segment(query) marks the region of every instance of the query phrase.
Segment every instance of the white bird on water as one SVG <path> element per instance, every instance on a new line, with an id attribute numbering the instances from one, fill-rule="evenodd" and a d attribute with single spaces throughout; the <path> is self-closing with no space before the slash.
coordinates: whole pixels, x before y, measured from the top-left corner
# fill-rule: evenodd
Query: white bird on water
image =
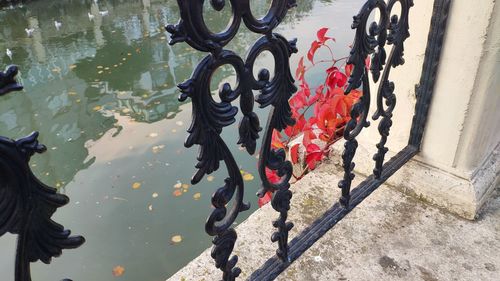
<path id="1" fill-rule="evenodd" d="M 11 61 L 12 59 L 13 54 L 11 50 L 7 48 L 6 50 L 6 54 L 10 59 Z"/>
<path id="2" fill-rule="evenodd" d="M 25 28 L 25 31 L 28 37 L 31 37 L 32 36 L 35 29 L 33 28 Z"/>
<path id="3" fill-rule="evenodd" d="M 109 13 L 109 11 L 107 10 L 103 11 L 99 11 L 99 14 L 102 16 L 107 16 Z"/>
<path id="4" fill-rule="evenodd" d="M 89 21 L 92 21 L 93 20 L 95 16 L 89 12 L 88 11 L 88 15 Z"/>
<path id="5" fill-rule="evenodd" d="M 59 30 L 61 28 L 62 24 L 62 23 L 56 20 L 55 22 L 54 20 L 54 24 L 57 30 Z"/>

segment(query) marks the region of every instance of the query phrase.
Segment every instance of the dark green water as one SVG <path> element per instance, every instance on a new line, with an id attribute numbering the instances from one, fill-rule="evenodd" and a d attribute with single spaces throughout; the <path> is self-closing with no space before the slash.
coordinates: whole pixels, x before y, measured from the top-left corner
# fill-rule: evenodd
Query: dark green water
<path id="1" fill-rule="evenodd" d="M 49 147 L 47 153 L 32 158 L 31 167 L 41 180 L 71 197 L 71 202 L 56 213 L 55 220 L 88 240 L 80 249 L 66 251 L 49 266 L 37 263 L 33 265 L 34 280 L 58 280 L 67 277 L 77 280 L 165 280 L 210 245 L 210 238 L 204 233 L 204 221 L 211 211 L 210 195 L 223 182 L 224 172 L 215 173 L 212 182 L 206 179 L 196 186 L 188 186 L 179 197 L 172 195 L 178 182 L 188 184 L 193 171 L 197 149 L 185 149 L 183 143 L 191 115 L 191 105 L 178 103 L 176 85 L 189 77 L 194 67 L 203 56 L 185 44 L 169 46 L 161 26 L 178 21 L 177 1 L 141 0 L 100 0 L 96 3 L 89 0 L 44 0 L 0 11 L 0 65 L 17 64 L 21 70 L 20 79 L 26 90 L 2 97 L 0 104 L 0 134 L 14 138 L 21 137 L 33 131 L 41 131 L 40 141 Z M 352 18 L 363 0 L 318 1 L 301 1 L 278 31 L 289 38 L 299 37 L 298 46 L 304 56 L 319 27 L 329 26 L 338 43 L 334 50 L 340 57 L 346 55 L 353 36 L 349 28 Z M 246 200 L 251 202 L 253 209 L 239 216 L 240 223 L 257 207 L 255 193 L 258 187 L 255 157 L 246 154 L 237 148 L 237 132 L 235 124 L 223 133 L 243 170 L 255 176 L 254 180 L 246 181 Z M 13 280 L 15 236 L 9 235 L 0 239 L 0 269 L 4 280 Z M 229 48 L 243 55 L 258 37 L 243 28 Z M 206 18 L 213 30 L 223 30 L 228 20 L 227 13 L 207 12 Z M 252 7 L 255 14 L 264 15 L 270 0 L 254 0 Z M 222 69 L 214 78 L 214 91 L 223 78 L 233 81 L 231 69 Z M 126 269 L 122 276 L 114 277 L 111 272 L 117 265 Z M 170 240 L 173 235 L 182 235 L 182 243 L 173 244 Z M 270 57 L 262 56 L 259 65 L 270 66 Z M 310 73 L 314 82 L 322 79 L 319 71 Z M 26 35 L 25 28 L 36 28 L 31 38 Z M 12 60 L 4 53 L 7 48 L 13 52 Z M 54 24 L 55 19 L 63 24 L 58 31 Z M 109 15 L 101 17 L 98 11 L 108 11 Z M 297 55 L 291 59 L 294 68 L 298 59 Z M 141 188 L 133 189 L 134 183 L 139 183 Z M 88 13 L 94 14 L 94 20 L 89 20 Z"/>

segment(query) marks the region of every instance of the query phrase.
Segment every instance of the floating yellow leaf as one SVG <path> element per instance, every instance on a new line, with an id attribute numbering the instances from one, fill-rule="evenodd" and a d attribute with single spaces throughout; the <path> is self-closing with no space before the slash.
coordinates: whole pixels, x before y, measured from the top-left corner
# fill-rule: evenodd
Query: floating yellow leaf
<path id="1" fill-rule="evenodd" d="M 97 69 L 102 69 L 104 67 L 102 66 L 97 66 Z"/>
<path id="2" fill-rule="evenodd" d="M 210 175 L 210 176 L 207 177 L 207 181 L 212 182 L 213 181 L 215 177 Z"/>
<path id="3" fill-rule="evenodd" d="M 132 184 L 132 188 L 135 190 L 140 188 L 141 187 L 141 183 L 139 182 L 135 182 Z"/>
<path id="4" fill-rule="evenodd" d="M 158 146 L 154 146 L 152 149 L 152 152 L 156 154 L 160 152 L 165 146 L 166 145 L 156 145 Z"/>
<path id="5" fill-rule="evenodd" d="M 75 64 L 73 64 L 69 66 L 70 70 L 72 70 L 77 67 Z"/>
<path id="6" fill-rule="evenodd" d="M 195 193 L 193 196 L 194 200 L 199 200 L 201 197 L 201 193 Z"/>
<path id="7" fill-rule="evenodd" d="M 182 184 L 182 188 L 185 189 L 187 189 L 191 186 L 188 184 Z"/>
<path id="8" fill-rule="evenodd" d="M 123 275 L 125 271 L 125 268 L 123 266 L 117 265 L 119 266 L 115 266 L 112 271 L 113 276 L 118 277 L 119 277 Z"/>
<path id="9" fill-rule="evenodd" d="M 174 188 L 178 189 L 182 187 L 182 184 L 179 180 L 174 186 Z"/>
<path id="10" fill-rule="evenodd" d="M 102 70 L 97 72 L 98 74 L 102 74 L 104 72 Z"/>
<path id="11" fill-rule="evenodd" d="M 182 242 L 182 236 L 180 235 L 175 235 L 171 237 L 171 241 L 174 243 L 178 243 Z"/>
<path id="12" fill-rule="evenodd" d="M 102 108 L 103 107 L 98 105 L 93 108 L 94 111 L 98 111 L 102 109 Z"/>
<path id="13" fill-rule="evenodd" d="M 178 197 L 182 195 L 183 193 L 180 189 L 176 189 L 175 191 L 174 189 L 173 195 L 176 197 Z"/>
<path id="14" fill-rule="evenodd" d="M 245 173 L 243 176 L 244 181 L 251 181 L 255 178 L 254 177 L 253 175 L 249 173 Z"/>

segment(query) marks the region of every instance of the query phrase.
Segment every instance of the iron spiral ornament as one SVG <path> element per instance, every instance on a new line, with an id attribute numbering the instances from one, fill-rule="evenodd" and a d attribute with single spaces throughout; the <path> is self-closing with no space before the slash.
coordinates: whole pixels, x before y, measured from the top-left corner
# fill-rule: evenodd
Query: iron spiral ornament
<path id="1" fill-rule="evenodd" d="M 186 147 L 199 146 L 197 169 L 192 179 L 193 184 L 199 183 L 204 176 L 218 170 L 222 161 L 228 174 L 223 185 L 212 196 L 213 210 L 206 221 L 205 230 L 209 235 L 214 236 L 212 254 L 216 265 L 223 273 L 222 281 L 235 280 L 242 272 L 237 266 L 238 257 L 232 254 L 237 238 L 236 232 L 232 227 L 239 213 L 248 210 L 250 205 L 244 202 L 244 182 L 238 165 L 221 135 L 223 129 L 235 123 L 235 117 L 240 109 L 243 115 L 239 125 L 239 144 L 251 155 L 256 152 L 257 140 L 262 129 L 259 118 L 254 111 L 255 101 L 263 108 L 271 107 L 262 143 L 259 160 L 259 174 L 263 184 L 257 196 L 263 196 L 268 191 L 273 191 L 272 207 L 281 215 L 273 223 L 277 230 L 270 239 L 278 244 L 277 256 L 284 261 L 288 261 L 288 232 L 294 226 L 287 219 L 291 196 L 289 181 L 292 175 L 292 166 L 285 156 L 285 151 L 271 149 L 272 134 L 274 130 L 281 131 L 294 122 L 288 100 L 297 90 L 290 70 L 289 57 L 297 51 L 295 40 L 289 41 L 273 31 L 281 22 L 289 9 L 295 6 L 295 0 L 273 0 L 267 14 L 259 20 L 253 16 L 250 7 L 250 0 L 210 0 L 210 6 L 219 12 L 230 3 L 232 14 L 229 26 L 224 31 L 217 33 L 210 31 L 203 18 L 204 0 L 188 1 L 178 0 L 180 11 L 180 19 L 177 25 L 170 25 L 165 28 L 171 35 L 170 44 L 185 42 L 197 50 L 208 53 L 195 69 L 190 79 L 179 85 L 181 101 L 192 100 L 192 121 L 185 144 Z M 225 47 L 237 34 L 242 22 L 251 31 L 262 35 L 252 46 L 245 59 Z M 237 78 L 237 85 L 234 90 L 228 82 L 221 86 L 218 92 L 219 102 L 214 99 L 210 90 L 211 77 L 217 69 L 227 64 L 234 68 Z M 253 74 L 255 62 L 261 53 L 267 51 L 274 57 L 275 68 L 273 77 L 268 69 L 261 69 L 255 78 Z M 282 179 L 277 183 L 271 183 L 266 174 L 266 169 L 274 170 Z M 229 211 L 225 206 L 232 201 L 232 206 Z M 232 104 L 239 98 L 239 107 Z M 254 97 L 254 91 L 259 91 L 258 95 Z"/>
<path id="2" fill-rule="evenodd" d="M 71 236 L 71 232 L 51 219 L 56 210 L 69 202 L 69 198 L 65 195 L 57 193 L 56 189 L 46 185 L 36 178 L 30 168 L 29 162 L 31 157 L 36 153 L 42 153 L 46 151 L 46 147 L 38 142 L 38 132 L 34 132 L 27 136 L 16 140 L 0 136 L 0 237 L 8 232 L 18 235 L 15 264 L 15 281 L 31 281 L 30 264 L 37 261 L 49 264 L 53 257 L 61 256 L 62 250 L 78 248 L 86 241 L 82 236 Z M 14 79 L 18 72 L 17 66 L 9 66 L 5 72 L 0 72 L 0 94 L 3 95 L 13 91 L 17 91 L 24 88 Z"/>
<path id="3" fill-rule="evenodd" d="M 345 148 L 342 156 L 344 173 L 343 179 L 338 183 L 342 191 L 340 202 L 344 207 L 349 208 L 351 184 L 355 176 L 353 172 L 355 165 L 353 161 L 358 145 L 356 138 L 364 128 L 369 126 L 368 115 L 370 107 L 370 98 L 371 94 L 370 87 L 369 71 L 370 71 L 374 82 L 380 82 L 377 94 L 377 108 L 372 120 L 382 117 L 378 127 L 381 139 L 377 146 L 378 151 L 373 158 L 375 162 L 374 174 L 376 178 L 380 178 L 385 156 L 388 150 L 385 146 L 392 123 L 392 113 L 396 104 L 395 85 L 389 79 L 391 67 L 395 67 L 404 64 L 404 42 L 409 36 L 409 10 L 413 5 L 413 0 L 389 0 L 387 4 L 384 0 L 368 0 L 354 18 L 352 26 L 356 31 L 355 40 L 347 63 L 353 65 L 353 70 L 348 82 L 345 94 L 349 94 L 353 89 L 362 87 L 364 93 L 351 110 L 351 119 L 347 124 L 344 132 Z M 394 5 L 399 2 L 401 6 L 401 16 L 392 15 Z M 379 11 L 379 21 L 370 23 L 370 17 L 374 11 Z M 394 45 L 388 57 L 385 49 L 386 45 Z M 370 56 L 370 68 L 368 72 L 365 61 Z"/>

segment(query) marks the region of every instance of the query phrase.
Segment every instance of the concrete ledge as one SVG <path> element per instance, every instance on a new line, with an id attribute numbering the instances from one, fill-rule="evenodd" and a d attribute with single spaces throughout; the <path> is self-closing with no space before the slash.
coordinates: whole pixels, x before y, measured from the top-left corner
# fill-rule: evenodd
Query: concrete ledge
<path id="1" fill-rule="evenodd" d="M 419 198 L 421 200 L 449 211 L 464 218 L 472 220 L 476 218 L 494 188 L 499 186 L 500 180 L 500 143 L 482 164 L 473 174 L 469 175 L 460 176 L 458 172 L 454 174 L 437 167 L 424 163 L 418 156 L 411 160 L 390 178 L 386 183 L 406 194 Z M 364 143 L 360 143 L 357 152 L 355 160 L 356 164 L 355 171 L 364 175 L 368 175 L 372 173 L 374 163 L 371 159 L 376 150 L 374 145 L 369 147 Z M 341 145 L 335 145 L 332 153 L 331 158 L 336 160 L 339 165 L 343 148 Z M 386 155 L 386 160 L 395 154 L 390 152 Z"/>
<path id="2" fill-rule="evenodd" d="M 394 190 L 386 186 L 382 186 L 315 244 L 276 280 L 291 281 L 328 280 L 498 280 L 500 265 L 500 199 L 498 190 L 479 220 L 474 222 L 461 219 Z M 339 197 L 338 181 L 340 177 L 340 172 L 334 163 L 326 163 L 292 187 L 294 194 L 289 218 L 296 225 L 291 234 L 292 238 L 311 223 L 332 205 Z M 270 242 L 270 236 L 274 229 L 270 223 L 278 216 L 269 205 L 253 213 L 247 220 L 237 227 L 239 237 L 234 251 L 239 257 L 238 265 L 243 271 L 239 280 L 244 280 L 268 258 L 274 255 L 276 245 Z M 214 267 L 209 248 L 204 253 L 167 280 L 220 280 L 222 274 Z M 356 183 L 363 179 L 359 174 L 355 179 Z"/>

